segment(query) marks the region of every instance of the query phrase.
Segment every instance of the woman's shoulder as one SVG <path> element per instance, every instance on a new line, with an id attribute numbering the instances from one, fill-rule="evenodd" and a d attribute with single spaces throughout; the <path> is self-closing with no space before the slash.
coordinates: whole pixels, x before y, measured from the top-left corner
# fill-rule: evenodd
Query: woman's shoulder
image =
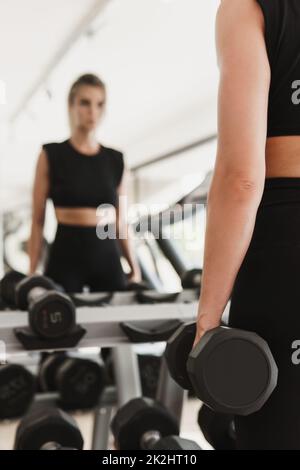
<path id="1" fill-rule="evenodd" d="M 117 158 L 123 158 L 123 152 L 115 148 L 110 148 L 112 147 L 105 146 L 101 144 L 101 146 L 103 150 L 111 155 L 115 156 Z"/>
<path id="2" fill-rule="evenodd" d="M 47 150 L 45 151 L 50 151 L 57 150 L 66 146 L 67 142 L 66 140 L 62 142 L 50 142 L 42 144 L 42 149 Z"/>

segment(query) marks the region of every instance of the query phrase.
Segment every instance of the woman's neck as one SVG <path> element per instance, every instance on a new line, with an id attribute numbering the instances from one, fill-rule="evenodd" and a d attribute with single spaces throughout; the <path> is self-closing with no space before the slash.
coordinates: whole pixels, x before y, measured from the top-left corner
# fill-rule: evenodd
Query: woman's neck
<path id="1" fill-rule="evenodd" d="M 94 152 L 99 149 L 99 144 L 94 133 L 89 134 L 85 133 L 77 132 L 73 134 L 72 134 L 70 138 L 71 143 L 77 148 L 80 150 L 90 152 L 88 151 Z"/>

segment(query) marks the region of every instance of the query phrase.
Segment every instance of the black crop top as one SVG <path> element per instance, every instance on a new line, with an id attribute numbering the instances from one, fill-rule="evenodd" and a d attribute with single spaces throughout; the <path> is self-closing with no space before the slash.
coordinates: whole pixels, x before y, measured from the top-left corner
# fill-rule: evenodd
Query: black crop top
<path id="1" fill-rule="evenodd" d="M 257 0 L 263 12 L 265 25 L 265 40 L 271 71 L 271 82 L 269 96 L 268 121 L 268 136 L 300 135 L 300 0 Z"/>
<path id="2" fill-rule="evenodd" d="M 101 204 L 111 204 L 116 208 L 118 205 L 118 199 L 117 188 L 120 183 L 124 169 L 124 161 L 122 153 L 107 147 L 102 146 L 97 154 L 90 156 L 85 155 L 76 150 L 68 140 L 61 143 L 53 143 L 42 145 L 48 158 L 50 182 L 49 198 L 53 200 L 54 207 L 97 207 Z"/>

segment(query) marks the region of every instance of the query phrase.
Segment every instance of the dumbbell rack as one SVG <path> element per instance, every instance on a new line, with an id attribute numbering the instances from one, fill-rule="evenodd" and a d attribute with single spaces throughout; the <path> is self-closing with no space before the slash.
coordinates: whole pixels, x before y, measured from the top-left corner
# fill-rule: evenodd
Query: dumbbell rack
<path id="1" fill-rule="evenodd" d="M 175 303 L 145 304 L 132 304 L 132 293 L 115 293 L 111 303 L 107 306 L 97 307 L 79 307 L 76 311 L 76 320 L 87 332 L 76 347 L 81 349 L 97 347 L 113 347 L 113 358 L 117 391 L 117 403 L 123 403 L 142 395 L 137 356 L 134 351 L 134 347 L 120 326 L 121 322 L 132 322 L 143 325 L 148 328 L 157 327 L 168 320 L 179 320 L 183 322 L 194 321 L 197 313 L 197 305 L 194 290 L 184 290 L 178 297 Z M 20 360 L 24 355 L 28 357 L 28 353 L 18 341 L 13 330 L 17 328 L 28 326 L 28 314 L 17 310 L 0 313 L 0 340 L 4 342 L 6 349 L 6 356 L 8 360 L 12 358 Z M 112 409 L 115 404 L 115 392 L 109 388 L 104 393 L 100 402 L 94 413 L 94 423 L 92 443 L 92 450 L 107 450 L 109 428 Z M 174 383 L 168 372 L 166 365 L 163 360 L 162 364 L 157 395 L 157 400 L 168 408 L 180 422 L 184 395 L 184 391 Z M 45 351 L 52 351 L 51 347 L 46 346 Z M 53 350 L 57 350 L 56 346 Z"/>
<path id="2" fill-rule="evenodd" d="M 85 335 L 77 345 L 76 348 L 105 347 L 111 347 L 129 342 L 127 337 L 120 327 L 120 323 L 125 322 L 133 322 L 145 325 L 148 328 L 158 326 L 168 320 L 180 320 L 184 322 L 195 320 L 197 309 L 197 304 L 193 290 L 186 290 L 179 294 L 177 301 L 173 303 L 147 304 L 132 304 L 132 294 L 119 292 L 114 294 L 113 298 L 109 305 L 101 307 L 80 307 L 76 309 L 76 322 L 82 326 L 86 331 Z M 12 354 L 21 353 L 24 349 L 17 339 L 14 333 L 14 329 L 19 328 L 28 327 L 28 313 L 20 311 L 5 311 L 0 314 L 0 341 L 4 342 L 8 358 Z M 50 351 L 53 349 L 48 344 L 45 350 Z M 56 346 L 53 350 L 58 350 Z"/>
<path id="3" fill-rule="evenodd" d="M 141 397 L 142 393 L 138 365 L 137 357 L 131 345 L 122 345 L 114 348 L 113 353 L 114 370 L 115 374 L 117 397 L 117 406 L 125 403 L 134 398 Z M 95 410 L 92 446 L 92 450 L 106 450 L 108 443 L 108 436 L 113 406 L 116 404 L 115 399 L 115 391 L 111 387 L 105 391 L 100 404 Z M 165 361 L 163 360 L 161 368 L 156 399 L 168 409 L 176 418 L 180 424 L 184 399 L 186 392 L 175 383 L 169 374 Z"/>

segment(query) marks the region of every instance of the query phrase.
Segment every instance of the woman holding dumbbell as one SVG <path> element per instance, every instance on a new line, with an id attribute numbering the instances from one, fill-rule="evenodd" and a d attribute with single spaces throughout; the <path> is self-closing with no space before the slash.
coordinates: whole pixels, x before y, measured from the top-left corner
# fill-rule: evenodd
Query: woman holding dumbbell
<path id="1" fill-rule="evenodd" d="M 222 0 L 217 14 L 216 39 L 220 75 L 218 113 L 218 143 L 216 164 L 208 198 L 204 266 L 198 310 L 197 329 L 194 347 L 206 332 L 219 325 L 224 308 L 231 296 L 229 326 L 255 332 L 267 341 L 278 367 L 278 384 L 271 396 L 260 410 L 248 416 L 235 417 L 237 449 L 300 449 L 300 369 L 292 361 L 293 349 L 300 335 L 300 300 L 299 277 L 300 255 L 300 70 L 300 2 L 295 0 Z"/>
<path id="2" fill-rule="evenodd" d="M 47 197 L 52 199 L 58 224 L 55 240 L 51 247 L 46 267 L 45 274 L 64 287 L 67 292 L 81 292 L 84 286 L 89 286 L 91 291 L 109 291 L 125 289 L 128 282 L 139 282 L 142 277 L 132 249 L 130 227 L 126 224 L 125 204 L 120 204 L 120 197 L 127 202 L 127 174 L 122 153 L 98 143 L 96 136 L 96 131 L 104 112 L 106 101 L 106 86 L 96 75 L 82 75 L 72 86 L 69 95 L 68 104 L 72 135 L 64 142 L 44 145 L 38 160 L 33 191 L 33 212 L 31 236 L 29 244 L 30 274 L 36 271 L 40 258 Z M 127 280 L 120 261 L 121 251 L 132 270 Z"/>

